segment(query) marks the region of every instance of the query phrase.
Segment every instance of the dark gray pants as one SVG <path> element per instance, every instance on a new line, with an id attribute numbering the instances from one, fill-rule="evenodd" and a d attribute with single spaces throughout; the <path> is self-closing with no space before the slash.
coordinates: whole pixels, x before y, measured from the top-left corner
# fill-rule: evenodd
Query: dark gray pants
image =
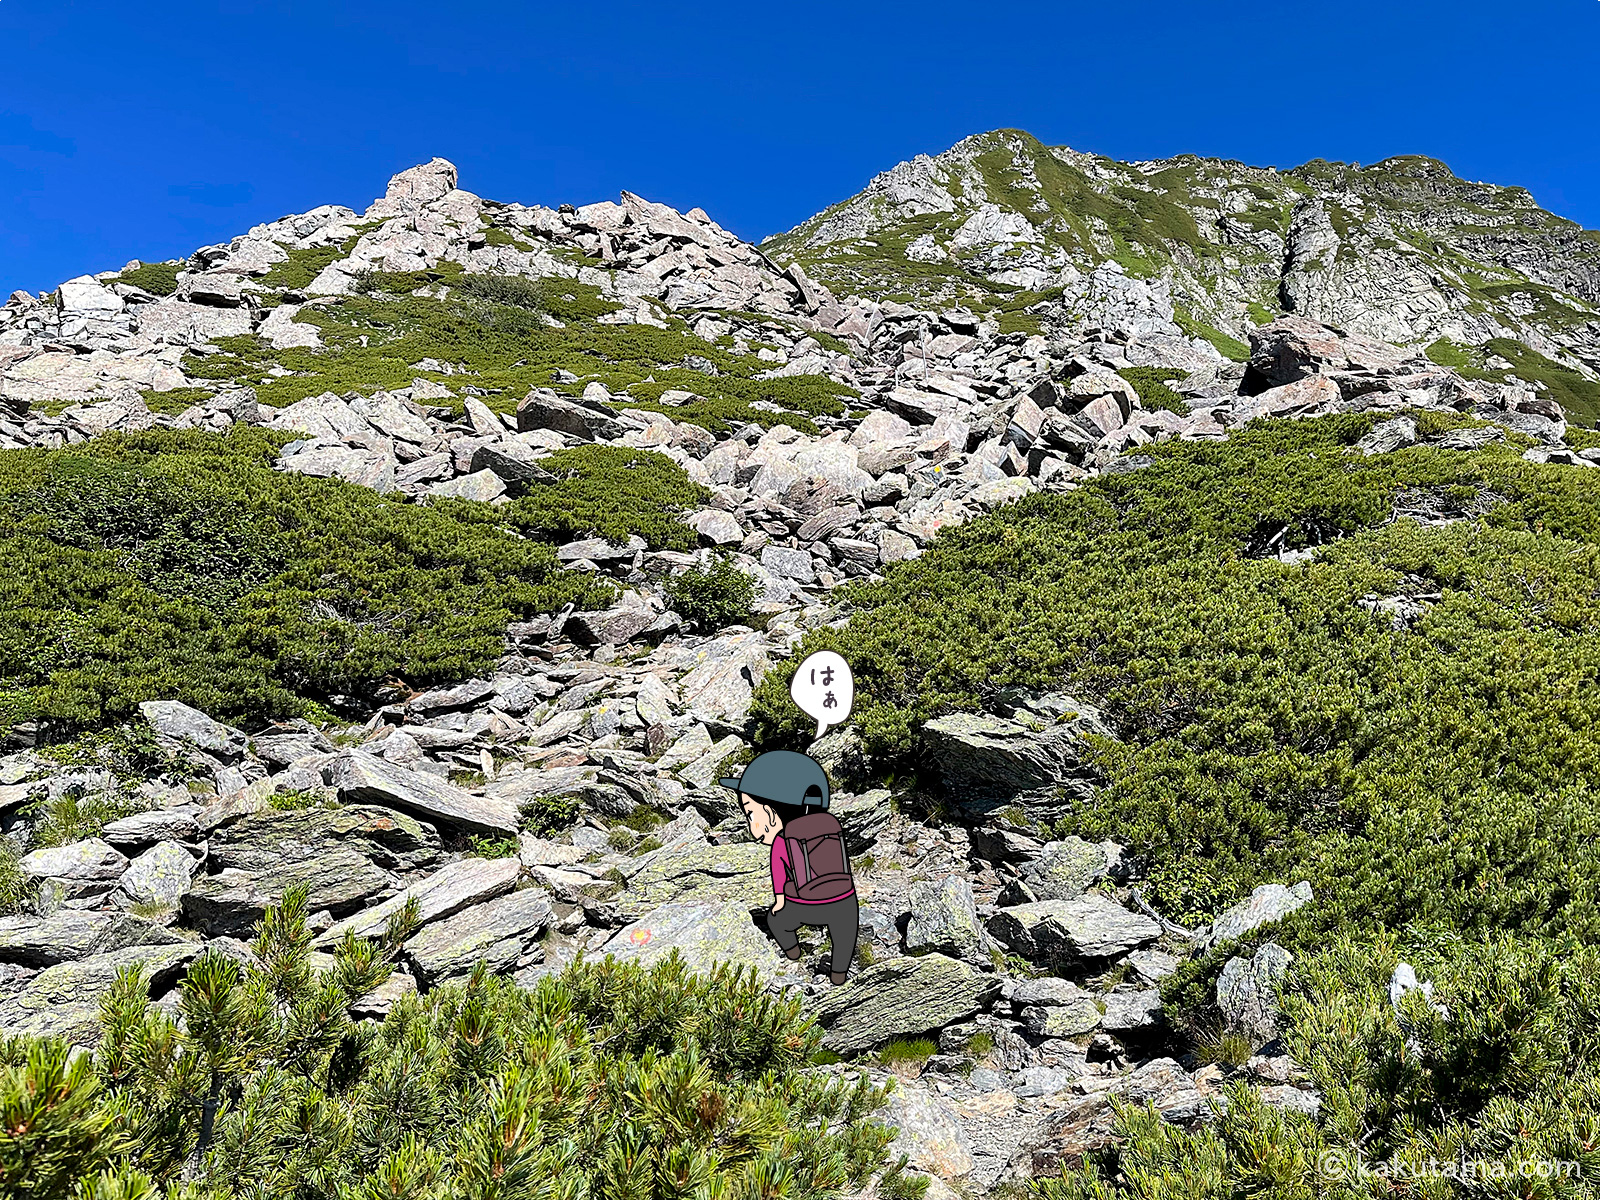
<path id="1" fill-rule="evenodd" d="M 831 971 L 836 974 L 848 973 L 854 956 L 858 934 L 859 914 L 858 898 L 853 895 L 824 904 L 804 904 L 788 898 L 782 908 L 768 915 L 768 927 L 780 947 L 787 951 L 799 945 L 796 931 L 802 926 L 827 928 L 831 944 Z"/>

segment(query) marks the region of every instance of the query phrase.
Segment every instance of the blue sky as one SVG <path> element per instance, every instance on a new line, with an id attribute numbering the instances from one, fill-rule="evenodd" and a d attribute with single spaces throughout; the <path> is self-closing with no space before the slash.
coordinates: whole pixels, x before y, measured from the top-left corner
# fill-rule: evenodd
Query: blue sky
<path id="1" fill-rule="evenodd" d="M 547 203 L 613 198 L 623 187 L 683 209 L 697 205 L 750 240 L 790 227 L 899 161 L 989 128 L 1021 127 L 1047 141 L 1129 160 L 1193 152 L 1285 167 L 1316 157 L 1368 163 L 1399 152 L 1435 155 L 1465 177 L 1526 186 L 1544 206 L 1594 228 L 1600 220 L 1600 1 L 1295 3 L 974 3 L 640 4 L 619 0 L 570 3 L 256 0 L 113 3 L 108 0 L 0 0 L 0 297 L 19 287 L 39 291 L 79 273 L 186 254 L 265 220 L 330 202 L 364 208 L 394 172 L 438 154 L 459 164 L 462 186 L 492 199 Z"/>

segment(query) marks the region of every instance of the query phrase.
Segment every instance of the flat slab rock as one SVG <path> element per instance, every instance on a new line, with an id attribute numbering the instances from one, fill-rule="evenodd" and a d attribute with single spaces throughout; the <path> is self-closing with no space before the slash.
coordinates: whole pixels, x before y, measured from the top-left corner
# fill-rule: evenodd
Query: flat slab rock
<path id="1" fill-rule="evenodd" d="M 929 954 L 924 956 L 899 958 L 871 966 L 821 999 L 815 1011 L 819 1022 L 825 1027 L 824 1046 L 839 1053 L 868 1049 L 898 1037 L 924 1033 L 964 1019 L 978 1012 L 999 990 L 999 981 L 945 955 Z"/>
<path id="2" fill-rule="evenodd" d="M 165 841 L 194 842 L 200 840 L 201 834 L 196 818 L 201 808 L 196 805 L 183 805 L 173 808 L 153 809 L 108 823 L 100 834 L 105 841 L 125 852 Z"/>
<path id="3" fill-rule="evenodd" d="M 436 777 L 406 768 L 360 750 L 342 751 L 331 764 L 332 782 L 345 803 L 384 805 L 430 821 L 442 822 L 475 832 L 514 835 L 518 828 L 518 814 L 514 805 L 492 797 L 477 796 Z"/>
<path id="4" fill-rule="evenodd" d="M 884 1107 L 875 1118 L 897 1129 L 897 1135 L 888 1152 L 892 1163 L 901 1154 L 907 1155 L 911 1167 L 945 1180 L 956 1180 L 971 1175 L 974 1165 L 972 1150 L 958 1114 L 949 1103 L 919 1085 L 898 1083 Z"/>
<path id="5" fill-rule="evenodd" d="M 516 857 L 495 859 L 467 858 L 448 865 L 383 902 L 335 924 L 315 939 L 314 946 L 325 947 L 337 945 L 349 931 L 362 938 L 378 937 L 383 933 L 391 916 L 403 909 L 410 900 L 416 899 L 421 924 L 425 926 L 454 915 L 467 907 L 489 901 L 512 890 L 521 874 L 522 866 Z"/>
<path id="6" fill-rule="evenodd" d="M 416 975 L 430 985 L 469 973 L 481 960 L 493 974 L 507 975 L 543 956 L 536 939 L 551 925 L 554 915 L 547 892 L 531 887 L 469 908 L 421 930 L 406 943 L 404 951 Z"/>
<path id="7" fill-rule="evenodd" d="M 128 869 L 129 859 L 100 838 L 90 838 L 61 846 L 32 851 L 18 860 L 21 870 L 32 877 L 58 879 L 81 885 L 114 883 Z"/>
<path id="8" fill-rule="evenodd" d="M 15 916 L 0 918 L 0 961 L 45 967 L 132 947 L 182 944 L 184 939 L 152 921 L 124 912 L 96 912 L 62 909 L 47 917 Z"/>
<path id="9" fill-rule="evenodd" d="M 764 846 L 746 841 L 725 845 L 697 844 L 665 846 L 638 861 L 617 902 L 626 918 L 637 919 L 664 904 L 679 901 L 714 902 L 735 901 L 751 908 L 771 903 L 770 851 Z"/>
<path id="10" fill-rule="evenodd" d="M 128 966 L 143 965 L 151 996 L 161 994 L 177 981 L 186 966 L 202 952 L 197 943 L 180 942 L 175 944 L 133 946 L 51 966 L 33 978 L 22 991 L 0 1003 L 0 1034 L 62 1037 L 74 1045 L 92 1047 L 98 1043 L 101 1033 L 99 1003 L 115 983 L 118 972 Z"/>
<path id="11" fill-rule="evenodd" d="M 1104 894 L 1090 893 L 1072 900 L 1049 900 L 1003 908 L 988 920 L 987 931 L 1005 946 L 1032 961 L 1056 959 L 1112 959 L 1158 939 L 1162 927 L 1149 917 L 1132 912 Z"/>
<path id="12" fill-rule="evenodd" d="M 215 721 L 204 713 L 178 701 L 155 700 L 140 703 L 140 711 L 159 737 L 189 748 L 197 749 L 230 761 L 243 755 L 248 748 L 248 739 L 241 731 Z"/>
<path id="13" fill-rule="evenodd" d="M 205 874 L 196 877 L 182 904 L 188 922 L 207 935 L 245 936 L 270 904 L 277 903 L 291 883 L 309 884 L 311 911 L 327 909 L 337 917 L 351 912 L 375 895 L 394 887 L 397 873 L 425 869 L 438 859 L 440 842 L 435 830 L 401 813 L 374 806 L 352 805 L 343 808 L 288 811 L 265 810 L 242 817 L 212 831 Z"/>
<path id="14" fill-rule="evenodd" d="M 751 906 L 740 901 L 671 903 L 662 905 L 618 931 L 602 948 L 600 954 L 614 955 L 620 960 L 638 960 L 647 966 L 677 950 L 695 972 L 706 973 L 719 962 L 754 968 L 759 976 L 772 979 L 790 966 L 770 937 L 752 921 Z"/>
<path id="15" fill-rule="evenodd" d="M 1081 715 L 1058 724 L 1015 720 L 984 713 L 954 713 L 932 719 L 925 724 L 922 733 L 930 754 L 949 787 L 981 794 L 1005 794 L 1047 787 L 1086 771 L 1084 733 L 1109 733 L 1086 705 Z"/>

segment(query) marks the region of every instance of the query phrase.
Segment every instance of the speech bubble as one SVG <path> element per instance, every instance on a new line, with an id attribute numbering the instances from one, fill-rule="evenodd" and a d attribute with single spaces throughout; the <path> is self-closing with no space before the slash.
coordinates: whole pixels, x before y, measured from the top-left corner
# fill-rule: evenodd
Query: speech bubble
<path id="1" fill-rule="evenodd" d="M 850 665 L 834 651 L 817 651 L 803 661 L 791 681 L 790 694 L 799 708 L 818 722 L 815 738 L 821 738 L 829 726 L 843 723 L 850 716 L 855 696 L 855 686 Z"/>

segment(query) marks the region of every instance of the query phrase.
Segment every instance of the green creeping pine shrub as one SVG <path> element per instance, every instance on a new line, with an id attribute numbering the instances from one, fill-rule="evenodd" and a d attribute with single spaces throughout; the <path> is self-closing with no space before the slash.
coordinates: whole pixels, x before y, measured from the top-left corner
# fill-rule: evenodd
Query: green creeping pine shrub
<path id="1" fill-rule="evenodd" d="M 830 647 L 852 662 L 858 689 L 853 721 L 881 769 L 926 769 L 918 729 L 936 713 L 978 709 L 1001 686 L 1061 688 L 1102 706 L 1119 739 L 1094 741 L 1089 751 L 1105 782 L 1061 832 L 1128 843 L 1141 862 L 1146 897 L 1186 926 L 1206 920 L 1262 882 L 1310 880 L 1317 899 L 1270 933 L 1297 956 L 1294 969 L 1322 979 L 1326 1006 L 1337 1010 L 1368 984 L 1328 951 L 1336 933 L 1356 931 L 1369 950 L 1381 930 L 1394 931 L 1399 956 L 1444 978 L 1466 978 L 1478 945 L 1491 942 L 1528 961 L 1560 961 L 1560 945 L 1600 942 L 1600 549 L 1600 497 L 1583 471 L 1524 462 L 1514 441 L 1467 453 L 1419 446 L 1369 458 L 1349 451 L 1376 417 L 1352 415 L 1309 421 L 1258 421 L 1217 444 L 1170 442 L 1146 449 L 1154 464 L 1059 496 L 1035 496 L 941 534 L 921 558 L 852 593 L 849 626 L 811 632 L 792 658 Z M 791 669 L 770 671 L 752 705 L 758 745 L 800 745 L 809 732 L 786 698 Z M 1169 984 L 1169 1014 L 1178 1025 L 1199 1025 L 1223 961 L 1245 946 L 1220 949 Z M 1490 493 L 1505 499 L 1480 517 L 1432 527 L 1390 518 L 1397 497 L 1429 496 L 1443 506 Z M 1439 595 L 1410 628 L 1397 630 L 1355 602 L 1405 588 Z M 1495 1120 L 1546 1127 L 1555 1117 L 1509 1083 L 1487 1104 Z M 1592 1000 L 1567 987 L 1543 1011 L 1574 1029 L 1593 1019 Z M 1312 562 L 1291 565 L 1250 553 L 1283 532 L 1279 545 L 1322 547 Z M 1600 1122 L 1600 1107 L 1575 1099 L 1572 1120 Z M 1295 1031 L 1333 1055 L 1335 1036 Z"/>
<path id="2" fill-rule="evenodd" d="M 21 870 L 19 853 L 16 845 L 9 836 L 0 833 L 0 917 L 14 915 L 22 910 L 32 892 L 33 880 Z"/>
<path id="3" fill-rule="evenodd" d="M 300 290 L 310 285 L 323 270 L 334 262 L 346 256 L 355 245 L 351 239 L 345 245 L 304 248 L 283 247 L 288 257 L 274 264 L 259 282 L 264 288 L 275 289 Z"/>
<path id="4" fill-rule="evenodd" d="M 141 395 L 147 407 L 153 413 L 175 416 L 179 415 L 195 404 L 203 403 L 214 395 L 211 391 L 201 388 L 177 388 L 162 392 L 151 389 L 141 389 Z"/>
<path id="5" fill-rule="evenodd" d="M 599 535 L 619 544 L 638 534 L 653 548 L 692 549 L 698 535 L 680 520 L 683 513 L 708 501 L 711 493 L 693 481 L 677 463 L 654 451 L 595 444 L 556 451 L 539 462 L 558 479 L 531 488 L 526 495 L 492 512 L 515 528 L 526 533 L 565 540 L 575 536 Z"/>
<path id="6" fill-rule="evenodd" d="M 1186 373 L 1182 371 L 1149 367 L 1130 367 L 1121 369 L 1118 373 L 1133 385 L 1143 406 L 1148 409 L 1164 409 L 1180 415 L 1187 415 L 1190 407 L 1185 399 L 1167 385 L 1169 381 L 1185 378 Z"/>
<path id="7" fill-rule="evenodd" d="M 276 349 L 253 335 L 213 339 L 221 353 L 185 356 L 184 369 L 193 378 L 252 385 L 262 403 L 279 407 L 327 391 L 364 393 L 407 386 L 419 374 L 460 386 L 462 378 L 417 371 L 409 365 L 428 357 L 462 366 L 491 409 L 510 413 L 532 387 L 558 386 L 577 396 L 590 380 L 605 384 L 625 406 L 658 411 L 720 432 L 732 421 L 789 424 L 810 434 L 818 431 L 810 416 L 840 415 L 856 392 L 821 375 L 757 379 L 772 367 L 755 356 L 739 356 L 695 336 L 676 318 L 671 327 L 601 324 L 595 319 L 618 308 L 592 285 L 552 278 L 538 280 L 468 274 L 452 262 L 413 273 L 370 272 L 360 280 L 362 293 L 303 310 L 295 318 L 318 328 L 324 347 Z M 667 390 L 687 391 L 696 397 L 682 404 L 660 403 Z M 555 385 L 557 371 L 569 371 L 579 382 Z M 409 294 L 427 286 L 433 295 Z M 750 407 L 759 401 L 779 411 Z M 273 374 L 276 365 L 291 373 Z"/>
<path id="8" fill-rule="evenodd" d="M 667 581 L 666 593 L 670 607 L 700 632 L 711 632 L 731 625 L 748 623 L 752 616 L 751 608 L 755 593 L 755 579 L 736 566 L 727 554 L 719 554 L 711 565 L 704 568 L 691 568 Z"/>
<path id="9" fill-rule="evenodd" d="M 1226 358 L 1236 362 L 1247 362 L 1250 355 L 1250 347 L 1180 308 L 1174 310 L 1174 320 L 1188 337 L 1200 338 L 1209 342 Z"/>
<path id="10" fill-rule="evenodd" d="M 628 815 L 617 819 L 616 823 L 637 833 L 647 833 L 667 823 L 668 819 L 655 810 L 642 804 Z"/>
<path id="11" fill-rule="evenodd" d="M 185 264 L 181 262 L 163 262 L 159 263 L 143 263 L 139 267 L 121 272 L 115 281 L 137 287 L 156 296 L 167 297 L 177 291 L 177 276 L 184 268 Z"/>
<path id="12" fill-rule="evenodd" d="M 270 466 L 283 437 L 237 426 L 224 437 L 192 430 L 102 437 L 64 450 L 0 452 L 0 681 L 26 699 L 0 705 L 4 713 L 30 712 L 47 721 L 53 736 L 125 721 L 146 698 L 178 698 L 221 720 L 254 722 L 299 711 L 307 700 L 367 695 L 392 678 L 420 686 L 471 676 L 502 653 L 505 624 L 572 603 L 603 607 L 610 588 L 561 569 L 551 549 L 506 530 L 496 509 L 465 504 L 421 506 L 345 483 L 276 472 Z"/>
<path id="13" fill-rule="evenodd" d="M 768 995 L 752 973 L 720 967 L 705 977 L 691 975 L 676 955 L 647 971 L 637 964 L 580 964 L 526 992 L 479 969 L 465 981 L 400 1001 L 381 1023 L 354 1023 L 348 1007 L 390 975 L 393 945 L 346 938 L 327 972 L 312 970 L 303 890 L 269 912 L 253 945 L 259 966 L 208 953 L 190 967 L 180 991 L 181 1024 L 149 1002 L 138 968 L 125 971 L 102 1004 L 105 1034 L 96 1053 L 70 1061 L 61 1042 L 15 1039 L 0 1044 L 0 1190 L 22 1200 L 95 1198 L 94 1179 L 148 1180 L 174 1197 L 216 1200 L 275 1197 L 573 1200 L 612 1196 L 651 1200 L 836 1197 L 881 1171 L 892 1200 L 915 1200 L 924 1188 L 885 1159 L 892 1131 L 871 1118 L 886 1090 L 803 1071 L 820 1038 L 798 1002 Z"/>
<path id="14" fill-rule="evenodd" d="M 1318 1118 L 1272 1109 L 1250 1088 L 1236 1085 L 1228 1090 L 1229 1108 L 1211 1127 L 1190 1133 L 1164 1121 L 1151 1109 L 1131 1106 L 1119 1110 L 1114 1141 L 1076 1170 L 1034 1182 L 1039 1200 L 1122 1200 L 1253 1195 L 1367 1197 L 1372 1179 L 1420 1179 L 1444 1165 L 1468 1163 L 1484 1183 L 1476 1187 L 1418 1189 L 1416 1194 L 1595 1197 L 1600 1151 L 1593 1129 L 1600 1106 L 1600 953 L 1571 941 L 1539 945 L 1512 938 L 1443 940 L 1421 960 L 1420 973 L 1432 978 L 1444 1017 L 1413 996 L 1396 1013 L 1388 998 L 1388 979 L 1400 956 L 1395 933 L 1368 939 L 1341 935 L 1309 964 L 1299 965 L 1284 998 L 1289 1053 L 1305 1067 L 1323 1098 Z"/>
<path id="15" fill-rule="evenodd" d="M 1592 449 L 1600 446 L 1600 431 L 1583 428 L 1569 424 L 1564 440 L 1569 447 L 1576 450 Z"/>
<path id="16" fill-rule="evenodd" d="M 535 797 L 521 806 L 521 813 L 526 828 L 537 836 L 546 836 L 571 827 L 578 819 L 582 810 L 581 800 L 569 795 Z"/>

